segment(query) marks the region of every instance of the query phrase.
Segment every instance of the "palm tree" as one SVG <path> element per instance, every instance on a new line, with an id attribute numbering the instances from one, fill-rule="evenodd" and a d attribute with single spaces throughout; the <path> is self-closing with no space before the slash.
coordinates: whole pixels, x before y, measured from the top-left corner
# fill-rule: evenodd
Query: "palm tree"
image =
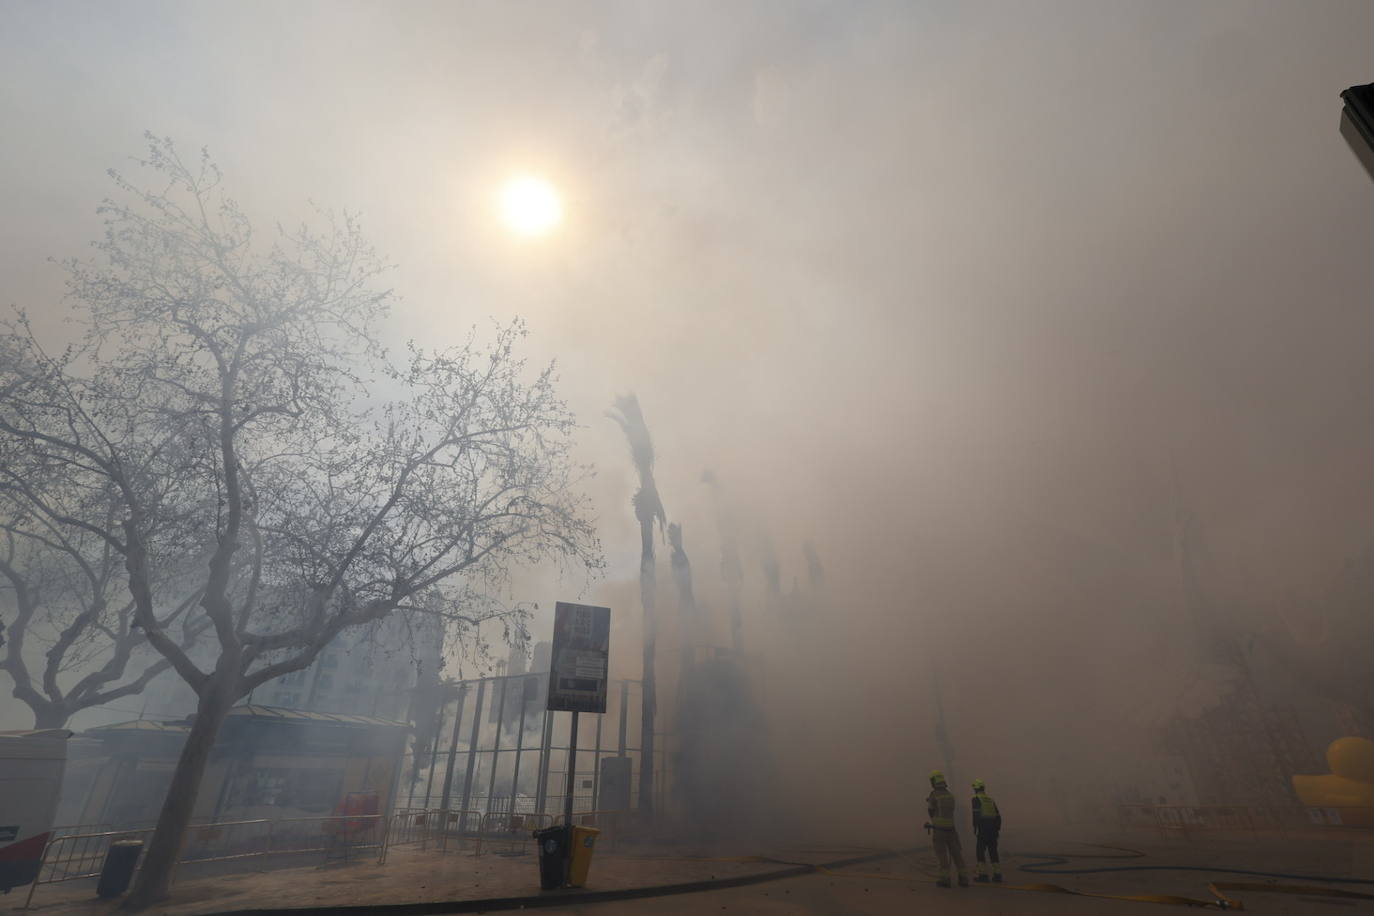
<path id="1" fill-rule="evenodd" d="M 627 438 L 640 485 L 632 500 L 641 535 L 640 591 L 644 625 L 641 734 L 641 764 L 639 782 L 639 807 L 646 824 L 653 819 L 654 729 L 656 706 L 655 651 L 657 628 L 655 613 L 656 582 L 654 559 L 654 523 L 662 530 L 666 524 L 666 515 L 657 490 L 653 474 L 654 453 L 651 438 L 636 395 L 630 394 L 616 399 L 612 410 L 606 415 L 618 423 Z"/>

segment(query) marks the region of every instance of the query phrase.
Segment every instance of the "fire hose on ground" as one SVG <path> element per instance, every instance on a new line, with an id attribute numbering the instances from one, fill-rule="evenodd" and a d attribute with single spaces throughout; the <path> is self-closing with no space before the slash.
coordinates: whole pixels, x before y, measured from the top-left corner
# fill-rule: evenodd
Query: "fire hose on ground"
<path id="1" fill-rule="evenodd" d="M 1146 854 L 1137 850 L 1114 846 L 1094 845 L 1093 848 L 1113 850 L 1114 854 L 1040 853 L 1022 853 L 1019 857 L 1043 860 L 1018 867 L 1024 873 L 1052 875 L 1078 875 L 1120 872 L 1153 871 L 1186 871 L 1268 878 L 1286 881 L 1313 882 L 1317 884 L 1273 884 L 1258 882 L 1209 882 L 1208 887 L 1215 899 L 1205 900 L 1167 895 L 1144 895 L 1116 896 L 1084 893 L 1048 884 L 1009 886 L 1009 888 L 1100 897 L 1221 909 L 1244 910 L 1244 904 L 1227 896 L 1226 891 L 1245 891 L 1346 899 L 1374 900 L 1374 895 L 1319 885 L 1342 884 L 1374 886 L 1374 879 L 1301 874 L 1214 866 L 1174 865 L 1120 865 L 1065 868 L 1070 859 L 1126 859 L 1143 858 Z"/>
<path id="2" fill-rule="evenodd" d="M 1208 884 L 1213 900 L 1165 894 L 1119 895 L 1076 890 L 1053 884 L 993 885 L 992 889 L 1051 893 L 1135 902 L 1152 903 L 1212 909 L 1244 911 L 1243 903 L 1226 895 L 1226 891 L 1243 891 L 1354 900 L 1374 900 L 1374 894 L 1308 884 L 1274 884 L 1258 882 L 1215 881 Z M 1312 875 L 1220 867 L 1181 865 L 1127 865 L 1062 868 L 1072 859 L 1133 859 L 1146 857 L 1146 853 L 1128 848 L 1093 844 L 1093 848 L 1112 850 L 1114 854 L 1062 853 L 1019 853 L 1016 857 L 1044 860 L 1016 867 L 1020 871 L 1033 874 L 1072 875 L 1140 871 L 1192 871 L 1330 884 L 1374 885 L 1374 879 Z M 818 869 L 821 873 L 841 877 L 906 881 L 908 877 L 888 874 L 838 871 L 823 867 Z"/>

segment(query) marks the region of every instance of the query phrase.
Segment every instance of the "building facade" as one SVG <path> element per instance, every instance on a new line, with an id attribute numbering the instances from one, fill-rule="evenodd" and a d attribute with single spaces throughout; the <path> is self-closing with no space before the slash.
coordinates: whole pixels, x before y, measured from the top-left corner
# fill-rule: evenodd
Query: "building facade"
<path id="1" fill-rule="evenodd" d="M 238 706 L 230 711 L 211 754 L 192 817 L 201 822 L 233 820 L 329 817 L 352 795 L 375 796 L 379 812 L 389 810 L 409 729 L 406 724 L 369 716 L 318 713 L 264 706 Z M 93 728 L 72 741 L 58 820 L 62 825 L 92 825 L 127 828 L 150 825 L 157 817 L 190 726 L 184 722 L 160 722 L 144 719 Z"/>

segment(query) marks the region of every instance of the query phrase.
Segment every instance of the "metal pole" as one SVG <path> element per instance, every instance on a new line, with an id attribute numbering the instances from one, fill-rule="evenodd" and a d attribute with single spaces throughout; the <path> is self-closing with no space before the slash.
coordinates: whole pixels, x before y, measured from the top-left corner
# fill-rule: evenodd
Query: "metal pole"
<path id="1" fill-rule="evenodd" d="M 455 715 L 455 719 L 441 801 L 440 809 L 445 812 L 449 810 L 456 755 L 456 748 L 462 721 L 467 691 L 467 683 L 462 683 L 460 688 Z"/>
<path id="2" fill-rule="evenodd" d="M 429 810 L 432 800 L 432 791 L 437 761 L 438 748 L 442 733 L 443 714 L 446 703 L 441 692 L 439 705 L 435 715 L 435 724 L 433 737 L 431 741 L 431 757 L 427 782 L 424 807 Z M 440 691 L 444 690 L 440 685 Z"/>
<path id="3" fill-rule="evenodd" d="M 502 677 L 497 703 L 497 719 L 495 741 L 492 753 L 492 765 L 489 780 L 486 808 L 486 814 L 492 813 L 492 808 L 497 770 L 499 766 L 499 756 L 504 716 L 506 708 L 505 702 L 509 677 Z"/>
<path id="4" fill-rule="evenodd" d="M 652 824 L 654 808 L 656 685 L 655 664 L 656 620 L 651 599 L 645 604 L 643 672 L 641 682 L 641 767 L 639 777 L 639 817 L 646 827 Z"/>
<path id="5" fill-rule="evenodd" d="M 518 799 L 520 770 L 527 709 L 530 691 L 528 689 L 530 682 L 530 678 L 523 678 L 520 691 L 521 701 L 513 778 L 512 782 L 511 813 L 515 815 Z"/>
<path id="6" fill-rule="evenodd" d="M 544 720 L 540 764 L 540 772 L 537 791 L 537 813 L 544 814 L 546 805 L 551 752 L 553 721 L 551 713 L 546 710 L 544 714 Z"/>
<path id="7" fill-rule="evenodd" d="M 665 749 L 665 753 L 660 754 L 657 759 L 658 775 L 655 784 L 657 803 L 656 810 L 661 810 L 665 808 L 667 799 L 668 754 L 666 752 L 667 740 L 667 732 L 659 733 L 659 737 L 663 739 L 663 745 Z"/>
<path id="8" fill-rule="evenodd" d="M 574 793 L 575 785 L 576 757 L 579 719 L 579 712 L 573 710 L 572 714 L 570 742 L 568 754 L 567 783 L 567 795 L 564 808 L 565 822 L 568 826 L 572 826 Z"/>
<path id="9" fill-rule="evenodd" d="M 471 798 L 471 788 L 476 760 L 476 748 L 479 735 L 486 680 L 482 678 L 479 682 L 473 721 L 471 728 L 463 794 L 462 807 L 460 814 L 460 834 L 465 828 L 466 813 L 469 807 Z"/>
<path id="10" fill-rule="evenodd" d="M 622 757 L 626 756 L 627 750 L 627 728 L 629 688 L 629 680 L 621 680 L 619 719 L 619 733 L 618 754 Z"/>
<path id="11" fill-rule="evenodd" d="M 599 794 L 599 767 L 600 763 L 604 714 L 597 715 L 597 722 L 595 744 L 592 801 L 592 811 L 598 810 Z"/>

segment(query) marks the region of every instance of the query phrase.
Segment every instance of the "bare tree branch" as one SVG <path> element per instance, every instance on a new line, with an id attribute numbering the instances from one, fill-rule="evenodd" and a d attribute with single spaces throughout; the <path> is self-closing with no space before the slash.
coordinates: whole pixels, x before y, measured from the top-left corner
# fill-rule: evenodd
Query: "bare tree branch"
<path id="1" fill-rule="evenodd" d="M 351 216 L 320 213 L 320 223 L 261 241 L 236 203 L 224 194 L 213 161 L 187 162 L 169 141 L 148 137 L 149 189 L 112 172 L 118 195 L 102 206 L 107 232 L 96 246 L 101 261 L 67 263 L 71 299 L 81 305 L 88 332 L 79 349 L 51 358 L 38 345 L 21 318 L 0 346 L 16 353 L 15 370 L 0 369 L 0 446 L 18 458 L 15 472 L 0 471 L 0 489 L 57 528 L 99 538 L 120 564 L 132 607 L 127 616 L 73 627 L 80 632 L 138 634 L 198 695 L 197 713 L 133 897 L 147 903 L 164 891 L 214 735 L 231 705 L 258 685 L 308 666 L 343 630 L 375 624 L 402 608 L 433 607 L 433 593 L 459 574 L 468 582 L 501 582 L 513 567 L 553 560 L 596 573 L 602 561 L 569 443 L 575 421 L 557 394 L 552 366 L 533 372 L 515 352 L 525 330 L 517 323 L 435 353 L 412 347 L 404 362 L 388 361 L 374 334 L 390 297 L 377 283 L 385 268 Z M 62 475 L 77 492 L 116 493 L 120 512 L 93 520 L 27 477 L 29 466 Z M 446 619 L 456 627 L 472 627 L 484 614 L 453 610 Z M 95 692 L 104 696 L 138 688 L 141 676 Z M 99 671 L 125 664 L 131 655 L 117 647 Z M 523 617 L 495 617 L 519 640 Z M 89 616 L 111 615 L 109 600 Z M 166 570 L 180 571 L 174 589 Z"/>

